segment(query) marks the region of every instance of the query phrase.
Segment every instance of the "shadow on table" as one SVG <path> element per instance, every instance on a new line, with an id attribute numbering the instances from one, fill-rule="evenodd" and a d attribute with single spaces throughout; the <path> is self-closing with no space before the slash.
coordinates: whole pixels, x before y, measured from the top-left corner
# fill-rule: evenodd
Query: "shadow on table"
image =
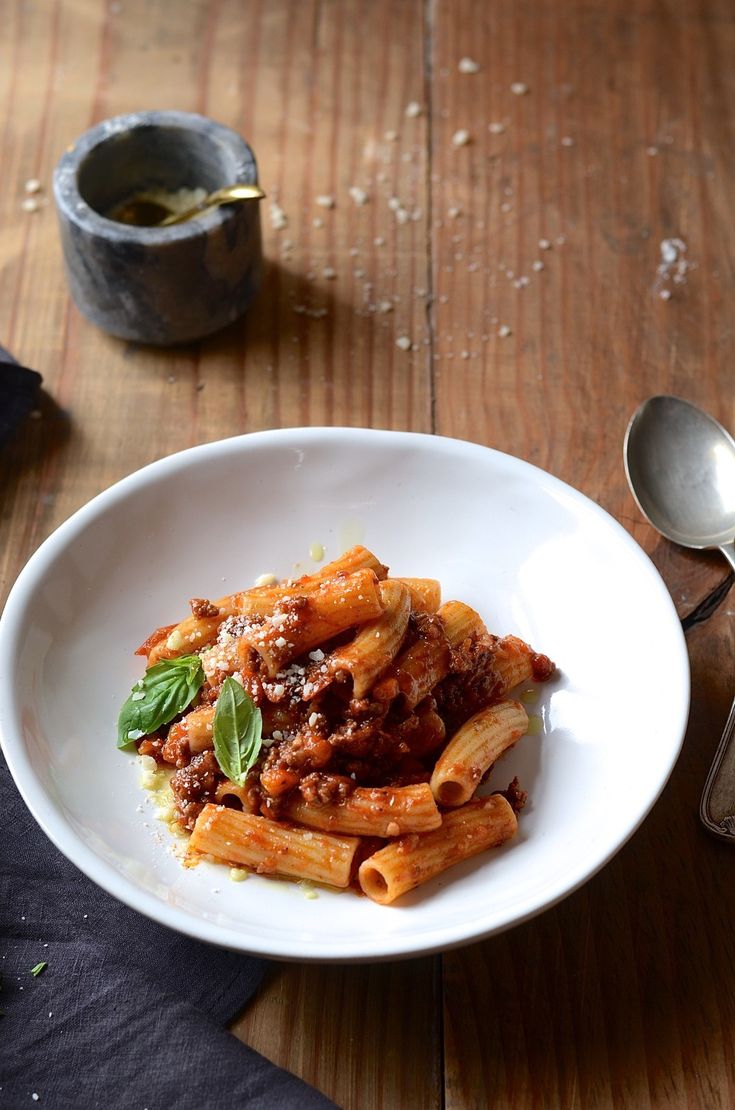
<path id="1" fill-rule="evenodd" d="M 337 314 L 341 302 L 324 282 L 309 280 L 302 274 L 293 272 L 277 261 L 266 260 L 262 287 L 257 297 L 242 317 L 227 327 L 198 342 L 165 348 L 155 347 L 130 342 L 125 344 L 124 357 L 131 358 L 142 353 L 155 357 L 156 368 L 160 367 L 162 361 L 179 361 L 188 356 L 194 359 L 204 360 L 210 355 L 221 357 L 243 356 L 263 348 L 271 348 L 278 342 L 302 342 L 313 327 L 322 326 Z"/>
<path id="2" fill-rule="evenodd" d="M 23 419 L 0 447 L 0 495 L 6 495 L 10 486 L 25 472 L 39 468 L 42 464 L 49 465 L 68 439 L 71 431 L 72 422 L 69 414 L 57 404 L 53 397 L 41 388 L 34 408 L 28 416 Z"/>

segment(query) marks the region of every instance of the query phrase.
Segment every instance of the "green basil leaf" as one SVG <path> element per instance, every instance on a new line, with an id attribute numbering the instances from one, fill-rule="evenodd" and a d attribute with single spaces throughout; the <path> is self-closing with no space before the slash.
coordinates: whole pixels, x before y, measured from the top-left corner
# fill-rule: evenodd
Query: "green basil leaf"
<path id="1" fill-rule="evenodd" d="M 224 681 L 216 704 L 213 729 L 214 753 L 221 770 L 230 780 L 242 786 L 249 771 L 257 760 L 262 746 L 262 715 L 240 683 L 228 676 Z"/>
<path id="2" fill-rule="evenodd" d="M 118 748 L 124 748 L 143 736 L 151 733 L 174 718 L 191 704 L 202 685 L 205 678 L 200 659 L 196 654 L 162 661 L 149 668 L 133 689 L 121 710 L 118 720 Z"/>

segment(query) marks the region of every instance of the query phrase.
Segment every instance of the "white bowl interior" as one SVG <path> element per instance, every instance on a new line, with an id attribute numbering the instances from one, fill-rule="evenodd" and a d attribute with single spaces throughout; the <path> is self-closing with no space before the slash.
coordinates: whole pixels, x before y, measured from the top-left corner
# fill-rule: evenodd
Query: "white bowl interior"
<path id="1" fill-rule="evenodd" d="M 5 754 L 28 806 L 53 841 L 95 881 L 135 908 L 181 931 L 239 949 L 299 959 L 373 959 L 432 951 L 492 933 L 530 916 L 564 896 L 597 870 L 634 831 L 661 791 L 678 753 L 687 719 L 689 688 L 687 655 L 674 607 L 653 565 L 620 526 L 584 496 L 532 466 L 488 449 L 437 437 L 348 429 L 293 429 L 246 436 L 193 449 L 154 464 L 102 494 L 58 530 L 33 557 L 11 593 L 0 627 L 0 727 Z M 445 597 L 463 599 L 481 612 L 493 632 L 518 634 L 555 659 L 562 672 L 527 709 L 543 719 L 541 734 L 529 736 L 495 769 L 491 785 L 504 787 L 516 773 L 530 796 L 516 841 L 453 869 L 390 908 L 354 895 L 321 890 L 308 899 L 302 886 L 255 876 L 233 884 L 226 869 L 208 864 L 185 870 L 172 851 L 173 840 L 140 785 L 136 758 L 115 748 L 117 711 L 143 667 L 132 651 L 154 628 L 185 616 L 189 597 L 214 597 L 248 586 L 264 571 L 286 576 L 313 568 L 308 549 L 318 541 L 330 559 L 355 542 L 365 543 L 397 574 L 438 577 Z"/>

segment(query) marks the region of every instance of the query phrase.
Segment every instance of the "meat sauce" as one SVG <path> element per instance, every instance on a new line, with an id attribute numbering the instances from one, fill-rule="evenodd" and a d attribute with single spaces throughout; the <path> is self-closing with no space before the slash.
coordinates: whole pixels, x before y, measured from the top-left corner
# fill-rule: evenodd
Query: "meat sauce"
<path id="1" fill-rule="evenodd" d="M 428 782 L 440 748 L 465 720 L 503 697 L 502 679 L 495 664 L 500 639 L 485 633 L 471 635 L 459 645 L 449 646 L 440 618 L 412 612 L 400 652 L 420 643 L 416 659 L 425 654 L 443 677 L 415 705 L 399 671 L 379 678 L 368 697 L 354 699 L 348 673 L 329 674 L 326 663 L 331 643 L 293 662 L 273 679 L 266 674 L 258 652 L 243 643 L 229 657 L 237 660 L 237 671 L 247 692 L 262 712 L 264 744 L 259 762 L 249 776 L 246 793 L 251 811 L 278 818 L 285 804 L 297 794 L 312 805 L 344 801 L 357 786 L 405 785 Z M 180 718 L 155 735 L 142 739 L 137 750 L 175 768 L 171 781 L 177 817 L 184 827 L 191 830 L 204 805 L 217 799 L 217 789 L 225 780 L 211 748 L 191 754 Z M 196 704 L 214 704 L 229 669 L 211 671 Z M 531 673 L 534 681 L 545 681 L 555 672 L 554 664 L 545 656 L 531 653 Z M 194 599 L 190 605 L 195 616 L 209 617 L 219 611 L 206 600 Z M 526 798 L 515 780 L 504 794 L 517 811 Z M 297 620 L 309 607 L 296 597 L 289 610 Z M 224 804 L 240 804 L 229 795 Z"/>

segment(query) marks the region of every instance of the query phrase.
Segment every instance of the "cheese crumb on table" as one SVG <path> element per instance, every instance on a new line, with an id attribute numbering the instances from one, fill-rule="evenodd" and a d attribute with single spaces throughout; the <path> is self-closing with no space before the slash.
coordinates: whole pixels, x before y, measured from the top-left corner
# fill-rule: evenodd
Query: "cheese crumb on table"
<path id="1" fill-rule="evenodd" d="M 458 69 L 460 73 L 467 74 L 474 74 L 480 71 L 480 65 L 472 59 L 468 57 L 463 57 L 458 64 Z"/>
<path id="2" fill-rule="evenodd" d="M 471 137 L 469 131 L 465 129 L 459 129 L 452 135 L 452 143 L 455 147 L 459 147 L 467 145 L 471 141 Z"/>
<path id="3" fill-rule="evenodd" d="M 349 194 L 356 205 L 361 206 L 366 204 L 369 198 L 368 194 L 365 190 L 358 186 L 351 186 L 349 189 Z"/>
<path id="4" fill-rule="evenodd" d="M 317 206 L 328 209 L 332 209 L 337 205 L 334 197 L 330 195 L 319 195 L 314 199 Z"/>
<path id="5" fill-rule="evenodd" d="M 411 350 L 412 345 L 412 340 L 407 336 L 403 335 L 396 338 L 396 346 L 405 351 Z"/>
<path id="6" fill-rule="evenodd" d="M 410 118 L 415 118 L 421 115 L 422 111 L 421 104 L 415 101 L 411 101 L 407 106 L 405 110 L 405 115 Z"/>
<path id="7" fill-rule="evenodd" d="M 288 226 L 288 218 L 283 208 L 277 202 L 272 202 L 269 211 L 271 225 L 274 230 L 282 230 Z"/>
<path id="8" fill-rule="evenodd" d="M 515 95 L 520 96 L 525 95 L 529 90 L 528 85 L 523 82 L 513 82 L 510 87 L 510 91 Z"/>

